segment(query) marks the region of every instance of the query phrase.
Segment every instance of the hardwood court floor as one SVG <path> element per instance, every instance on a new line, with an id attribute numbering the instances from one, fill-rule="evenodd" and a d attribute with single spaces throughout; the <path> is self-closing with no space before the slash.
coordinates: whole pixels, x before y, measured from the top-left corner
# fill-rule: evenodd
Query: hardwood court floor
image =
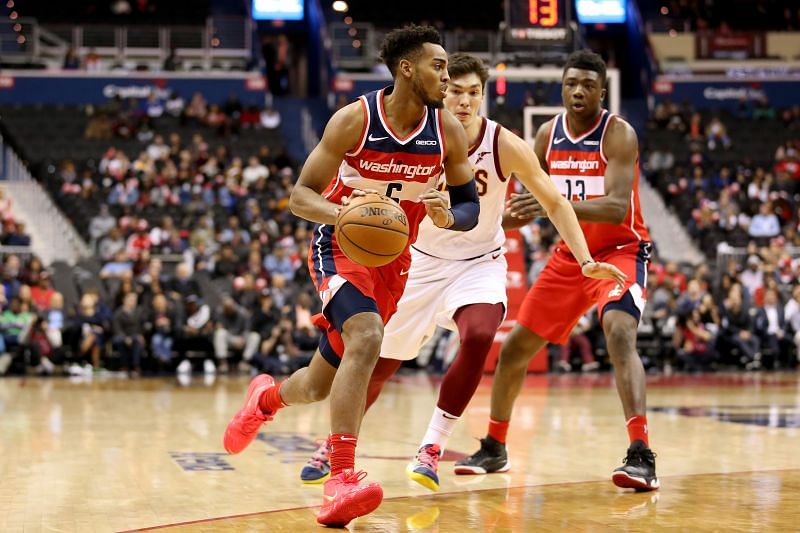
<path id="1" fill-rule="evenodd" d="M 655 493 L 639 494 L 617 490 L 608 475 L 623 457 L 628 441 L 612 380 L 607 375 L 530 377 L 517 406 L 508 442 L 512 471 L 483 477 L 452 475 L 452 461 L 476 449 L 476 438 L 485 434 L 490 382 L 483 384 L 454 434 L 440 470 L 442 489 L 437 495 L 406 480 L 402 469 L 417 447 L 436 399 L 437 384 L 423 375 L 406 377 L 390 384 L 363 424 L 357 465 L 383 484 L 386 500 L 374 513 L 351 523 L 350 531 L 499 531 L 797 531 L 800 526 L 800 378 L 793 374 L 679 376 L 650 378 L 648 421 L 663 489 Z M 206 384 L 200 375 L 187 387 L 169 379 L 71 381 L 66 379 L 0 379 L 0 531 L 120 531 L 149 528 L 170 531 L 320 531 L 314 521 L 321 488 L 299 484 L 298 472 L 328 427 L 327 403 L 284 409 L 243 454 L 229 457 L 222 448 L 221 435 L 229 418 L 241 404 L 247 378 L 221 378 Z"/>

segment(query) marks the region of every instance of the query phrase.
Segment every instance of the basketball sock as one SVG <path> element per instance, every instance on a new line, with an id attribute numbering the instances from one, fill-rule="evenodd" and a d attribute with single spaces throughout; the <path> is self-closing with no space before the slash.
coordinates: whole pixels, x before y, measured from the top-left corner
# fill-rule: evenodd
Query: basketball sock
<path id="1" fill-rule="evenodd" d="M 355 454 L 357 443 L 357 437 L 349 434 L 334 433 L 329 436 L 330 452 L 331 476 L 334 476 L 346 469 L 353 470 Z"/>
<path id="2" fill-rule="evenodd" d="M 459 418 L 458 416 L 454 416 L 441 409 L 437 406 L 434 411 L 426 432 L 419 447 L 429 444 L 439 444 L 442 454 L 446 446 L 449 438 Z"/>
<path id="3" fill-rule="evenodd" d="M 269 388 L 263 393 L 259 399 L 259 407 L 263 412 L 272 414 L 276 413 L 279 409 L 288 406 L 283 401 L 280 394 L 280 389 L 285 382 L 285 380 L 274 386 Z"/>
<path id="4" fill-rule="evenodd" d="M 392 377 L 402 364 L 402 360 L 383 358 L 379 358 L 373 371 L 368 385 L 365 409 L 365 413 L 378 397 L 385 383 Z"/>
<path id="5" fill-rule="evenodd" d="M 648 448 L 649 446 L 647 420 L 646 416 L 642 416 L 636 415 L 627 420 L 626 424 L 631 444 L 632 443 L 637 440 L 642 440 Z"/>
<path id="6" fill-rule="evenodd" d="M 502 444 L 505 444 L 508 430 L 509 426 L 509 421 L 500 421 L 490 418 L 489 424 L 488 435 L 494 439 Z"/>
<path id="7" fill-rule="evenodd" d="M 453 363 L 447 371 L 443 379 L 439 396 L 438 407 L 455 416 L 461 416 L 482 379 L 485 361 L 494 341 L 495 334 L 503 319 L 504 313 L 504 304 L 473 304 L 462 307 L 454 314 L 454 320 L 457 324 L 461 345 Z"/>

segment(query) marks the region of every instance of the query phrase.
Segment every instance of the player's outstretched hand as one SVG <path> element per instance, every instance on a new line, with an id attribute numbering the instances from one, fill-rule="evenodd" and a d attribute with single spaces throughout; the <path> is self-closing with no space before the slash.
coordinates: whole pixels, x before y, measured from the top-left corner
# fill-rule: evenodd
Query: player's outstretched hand
<path id="1" fill-rule="evenodd" d="M 628 276 L 625 274 L 614 265 L 607 263 L 592 262 L 590 263 L 586 263 L 582 268 L 583 275 L 589 277 L 597 279 L 612 279 L 621 287 L 625 285 Z"/>
<path id="2" fill-rule="evenodd" d="M 531 193 L 527 191 L 523 193 L 512 193 L 506 204 L 507 209 L 509 210 L 512 217 L 522 219 L 531 219 L 539 217 L 546 217 L 547 213 L 535 197 Z"/>
<path id="3" fill-rule="evenodd" d="M 427 214 L 432 220 L 437 227 L 444 228 L 451 226 L 454 222 L 454 217 L 450 209 L 449 200 L 449 196 L 442 192 L 434 189 L 430 189 L 419 196 L 425 206 Z"/>

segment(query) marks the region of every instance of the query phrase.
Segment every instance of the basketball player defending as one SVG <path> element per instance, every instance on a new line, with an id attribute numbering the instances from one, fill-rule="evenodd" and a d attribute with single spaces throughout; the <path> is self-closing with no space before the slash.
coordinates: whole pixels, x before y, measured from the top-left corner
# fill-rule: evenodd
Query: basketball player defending
<path id="1" fill-rule="evenodd" d="M 507 265 L 502 248 L 505 238 L 502 226 L 507 187 L 512 173 L 539 199 L 583 266 L 583 275 L 625 284 L 625 277 L 615 266 L 593 262 L 573 209 L 542 170 L 530 145 L 495 122 L 478 116 L 488 72 L 480 59 L 468 55 L 456 54 L 451 57 L 448 66 L 450 79 L 444 105 L 461 123 L 470 142 L 469 158 L 476 181 L 481 207 L 479 224 L 470 231 L 457 234 L 443 230 L 426 220 L 420 226 L 419 237 L 411 249 L 412 261 L 407 284 L 396 313 L 385 327 L 380 359 L 371 378 L 367 398 L 367 408 L 374 402 L 384 384 L 406 360 L 413 359 L 434 331 L 437 324 L 458 332 L 461 343 L 458 354 L 443 379 L 437 404 L 417 454 L 405 472 L 411 479 L 434 491 L 439 489 L 438 462 L 456 423 L 474 394 L 483 373 L 484 363 L 496 333 L 505 316 Z M 301 473 L 301 480 L 307 483 L 320 482 L 328 472 L 327 451 L 324 443 Z"/>
<path id="2" fill-rule="evenodd" d="M 354 470 L 355 447 L 364 410 L 368 382 L 379 355 L 384 325 L 395 311 L 406 282 L 406 276 L 411 260 L 408 248 L 398 259 L 383 267 L 367 268 L 349 261 L 340 250 L 333 231 L 341 205 L 347 205 L 349 197 L 363 195 L 365 190 L 376 190 L 396 200 L 408 215 L 409 243 L 414 243 L 419 225 L 426 213 L 437 227 L 466 232 L 477 224 L 479 211 L 477 191 L 467 157 L 467 138 L 457 119 L 441 108 L 447 84 L 447 56 L 437 31 L 430 27 L 410 26 L 387 34 L 380 54 L 394 76 L 394 86 L 366 94 L 333 115 L 320 142 L 307 159 L 290 199 L 292 213 L 316 223 L 310 245 L 309 270 L 322 300 L 323 313 L 314 319 L 324 331 L 320 345 L 309 367 L 299 370 L 279 385 L 268 375 L 259 375 L 251 382 L 244 405 L 227 427 L 223 442 L 228 453 L 239 453 L 255 438 L 262 423 L 272 420 L 281 407 L 318 401 L 331 394 L 331 476 L 324 486 L 323 505 L 316 521 L 324 525 L 341 526 L 375 509 L 382 500 L 382 488 L 376 483 L 359 485 L 367 473 Z M 434 188 L 443 169 L 447 174 L 450 208 L 447 196 Z"/>
<path id="3" fill-rule="evenodd" d="M 627 122 L 600 107 L 605 94 L 606 67 L 600 56 L 589 51 L 577 51 L 569 57 L 563 72 L 562 97 L 566 112 L 545 123 L 537 132 L 535 150 L 537 157 L 563 195 L 571 201 L 594 257 L 618 266 L 629 278 L 625 284 L 585 279 L 565 243 L 561 242 L 525 298 L 515 326 L 503 344 L 493 383 L 489 429 L 479 451 L 456 464 L 456 474 L 477 474 L 508 470 L 505 441 L 514 403 L 521 389 L 530 359 L 548 342 L 563 344 L 577 321 L 593 304 L 597 305 L 627 423 L 630 445 L 623 465 L 613 471 L 612 478 L 617 486 L 645 491 L 658 489 L 654 456 L 649 448 L 646 410 L 644 369 L 636 350 L 636 331 L 645 302 L 647 263 L 651 246 L 639 205 L 638 186 L 638 145 L 636 133 Z M 547 215 L 541 204 L 529 195 L 512 199 L 511 213 L 523 220 Z"/>

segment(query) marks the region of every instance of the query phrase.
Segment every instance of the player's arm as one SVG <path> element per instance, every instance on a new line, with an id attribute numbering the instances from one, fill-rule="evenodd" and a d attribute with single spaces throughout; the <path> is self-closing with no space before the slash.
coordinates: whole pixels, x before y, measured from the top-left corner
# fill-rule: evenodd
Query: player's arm
<path id="1" fill-rule="evenodd" d="M 453 115 L 447 111 L 442 110 L 443 134 L 446 152 L 444 165 L 446 174 L 450 208 L 448 209 L 447 200 L 441 192 L 434 189 L 425 192 L 421 197 L 425 205 L 428 214 L 436 226 L 458 231 L 468 231 L 477 225 L 480 209 L 479 199 L 473 174 L 468 159 L 468 143 L 463 127 Z"/>
<path id="2" fill-rule="evenodd" d="M 613 265 L 594 262 L 591 255 L 573 206 L 560 194 L 550 178 L 543 170 L 535 153 L 525 141 L 503 128 L 500 134 L 499 144 L 500 166 L 503 172 L 513 173 L 538 201 L 571 251 L 585 275 L 598 278 L 610 278 L 622 285 L 627 277 Z"/>
<path id="3" fill-rule="evenodd" d="M 341 206 L 328 201 L 321 194 L 330 183 L 346 154 L 354 148 L 360 140 L 364 122 L 363 104 L 359 101 L 350 104 L 336 112 L 327 124 L 321 140 L 308 157 L 302 169 L 297 182 L 290 196 L 289 207 L 293 214 L 304 219 L 323 224 L 335 224 Z"/>
<path id="4" fill-rule="evenodd" d="M 533 195 L 539 202 L 572 252 L 579 264 L 592 261 L 592 257 L 575 213 L 570 204 L 558 191 L 550 178 L 542 169 L 533 151 L 525 141 L 503 128 L 500 134 L 499 144 L 500 166 L 504 173 L 513 173 L 516 177 Z"/>
<path id="5" fill-rule="evenodd" d="M 537 211 L 533 207 L 540 207 L 538 203 L 533 196 L 528 192 L 522 193 L 512 193 L 506 210 L 503 215 L 502 226 L 504 230 L 515 229 L 526 225 L 538 216 Z M 534 147 L 533 150 L 540 164 L 540 168 L 546 172 L 547 167 L 546 156 L 546 151 L 549 141 L 550 130 L 554 119 L 551 119 L 540 126 L 535 137 Z"/>
<path id="6" fill-rule="evenodd" d="M 612 118 L 604 139 L 604 152 L 608 160 L 604 183 L 606 196 L 572 203 L 578 218 L 583 221 L 619 224 L 623 222 L 629 210 L 633 185 L 635 179 L 638 154 L 638 140 L 634 129 L 624 120 L 617 118 Z"/>

